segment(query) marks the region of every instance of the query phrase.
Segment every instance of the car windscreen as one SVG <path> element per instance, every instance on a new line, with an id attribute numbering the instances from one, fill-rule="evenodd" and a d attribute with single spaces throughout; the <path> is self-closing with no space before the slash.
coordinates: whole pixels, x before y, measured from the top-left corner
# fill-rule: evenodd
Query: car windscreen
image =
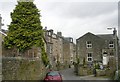
<path id="1" fill-rule="evenodd" d="M 48 75 L 51 76 L 59 76 L 59 73 L 57 72 L 49 72 Z"/>

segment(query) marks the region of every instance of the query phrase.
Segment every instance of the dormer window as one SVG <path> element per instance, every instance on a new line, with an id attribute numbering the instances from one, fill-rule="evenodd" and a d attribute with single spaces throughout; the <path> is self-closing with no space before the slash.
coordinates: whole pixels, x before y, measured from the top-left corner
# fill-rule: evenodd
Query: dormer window
<path id="1" fill-rule="evenodd" d="M 114 48 L 114 43 L 115 42 L 111 41 L 109 43 L 109 48 Z"/>
<path id="2" fill-rule="evenodd" d="M 87 41 L 86 44 L 87 49 L 88 48 L 92 48 L 92 42 L 91 41 Z"/>

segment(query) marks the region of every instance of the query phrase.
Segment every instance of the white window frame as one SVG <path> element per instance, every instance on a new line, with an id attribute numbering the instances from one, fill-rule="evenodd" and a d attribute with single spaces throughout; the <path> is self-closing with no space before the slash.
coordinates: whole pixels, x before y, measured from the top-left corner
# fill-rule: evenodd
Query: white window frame
<path id="1" fill-rule="evenodd" d="M 88 48 L 92 48 L 92 42 L 90 41 L 86 41 L 86 47 Z M 90 44 L 87 43 L 90 42 Z"/>
<path id="2" fill-rule="evenodd" d="M 87 61 L 90 62 L 94 61 L 93 60 L 93 54 L 94 53 L 91 52 L 87 53 Z M 91 58 L 91 61 L 88 60 L 88 59 Z M 91 56 L 89 57 L 89 54 L 91 54 Z"/>
<path id="3" fill-rule="evenodd" d="M 112 41 L 110 41 L 109 44 L 109 48 L 115 48 L 114 47 L 114 42 Z M 112 44 L 110 43 L 112 42 Z M 111 47 L 111 46 L 112 46 L 113 47 Z"/>

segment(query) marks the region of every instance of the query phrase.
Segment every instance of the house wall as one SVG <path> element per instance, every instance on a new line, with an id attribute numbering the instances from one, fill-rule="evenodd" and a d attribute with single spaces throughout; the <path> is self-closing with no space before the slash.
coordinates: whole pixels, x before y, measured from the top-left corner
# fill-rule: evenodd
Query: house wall
<path id="1" fill-rule="evenodd" d="M 93 60 L 94 61 L 102 61 L 102 48 L 104 44 L 104 41 L 103 41 L 98 37 L 90 33 L 87 34 L 82 37 L 78 39 L 77 39 L 76 43 L 77 41 L 76 46 L 77 44 L 77 54 L 80 59 L 80 63 L 82 64 L 83 62 L 84 57 L 86 62 L 87 62 L 87 55 L 90 51 L 93 55 L 92 54 Z M 91 41 L 92 43 L 92 48 L 87 48 L 86 45 L 86 41 Z"/>
<path id="2" fill-rule="evenodd" d="M 63 40 L 63 55 L 64 63 L 70 65 L 74 64 L 72 63 L 76 61 L 76 47 L 74 43 L 73 42 L 73 38 L 69 37 L 65 37 Z"/>
<path id="3" fill-rule="evenodd" d="M 63 56 L 64 64 L 70 64 L 70 43 L 68 41 L 64 40 L 63 45 Z"/>
<path id="4" fill-rule="evenodd" d="M 58 46 L 57 47 L 59 48 L 57 48 L 59 56 L 59 59 L 57 59 L 61 62 L 59 63 L 63 63 L 63 38 L 59 36 L 58 37 Z"/>
<path id="5" fill-rule="evenodd" d="M 49 30 L 45 29 L 44 31 L 44 35 L 46 42 L 46 47 L 47 45 L 46 49 L 47 47 L 47 51 L 46 51 L 51 65 L 54 67 L 55 67 L 54 64 L 55 63 L 53 55 L 53 45 L 52 38 L 53 30 Z"/>
<path id="6" fill-rule="evenodd" d="M 72 65 L 74 61 L 75 63 L 76 61 L 76 45 L 72 42 L 70 42 L 70 60 Z"/>
<path id="7" fill-rule="evenodd" d="M 45 38 L 47 42 L 47 52 L 49 56 L 50 61 L 51 61 L 53 66 L 55 67 L 57 65 L 57 61 L 59 61 L 59 64 L 60 62 L 62 66 L 65 62 L 69 64 L 70 64 L 70 60 L 75 61 L 74 55 L 75 57 L 75 50 L 76 52 L 75 47 L 73 41 L 72 42 L 68 40 L 71 40 L 71 38 L 67 38 L 67 39 L 65 42 L 63 35 L 62 37 L 62 33 L 61 32 L 57 32 L 57 34 L 53 33 L 53 30 L 46 30 L 45 32 L 46 38 Z M 51 51 L 52 51 L 50 54 L 50 47 L 52 47 Z M 72 60 L 71 58 L 72 55 Z"/>
<path id="8" fill-rule="evenodd" d="M 73 42 L 73 62 L 76 62 L 76 46 Z"/>
<path id="9" fill-rule="evenodd" d="M 74 48 L 72 41 L 70 44 L 70 61 L 72 65 L 73 61 L 74 51 L 73 52 Z"/>

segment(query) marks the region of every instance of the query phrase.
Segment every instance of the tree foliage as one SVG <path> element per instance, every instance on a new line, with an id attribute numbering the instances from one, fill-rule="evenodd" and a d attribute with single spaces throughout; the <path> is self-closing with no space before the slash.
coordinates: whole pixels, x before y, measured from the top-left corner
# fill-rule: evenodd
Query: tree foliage
<path id="1" fill-rule="evenodd" d="M 21 51 L 23 51 L 30 48 L 30 47 L 34 45 L 39 46 L 43 46 L 43 40 L 42 42 L 43 32 L 40 20 L 39 18 L 40 16 L 39 10 L 37 8 L 33 3 L 34 2 L 19 2 L 18 0 L 18 4 L 14 10 L 13 13 L 11 13 L 12 22 L 11 23 L 9 26 L 9 31 L 7 35 L 7 37 L 5 37 L 5 45 L 7 48 L 11 48 L 15 46 L 16 47 Z"/>
<path id="2" fill-rule="evenodd" d="M 8 29 L 9 31 L 7 35 L 4 40 L 4 42 L 5 48 L 10 49 L 12 49 L 14 47 L 18 48 L 20 52 L 23 52 L 28 49 L 32 48 L 32 46 L 34 46 L 41 47 L 42 51 L 42 53 L 45 53 L 44 49 L 43 34 L 43 30 L 41 24 L 40 17 L 40 13 L 38 12 L 40 12 L 37 8 L 35 4 L 30 0 L 25 0 L 28 2 L 22 2 L 22 0 L 19 0 L 18 3 L 15 8 L 11 14 L 12 21 L 11 24 L 10 24 Z M 45 57 L 47 56 L 41 55 Z"/>

